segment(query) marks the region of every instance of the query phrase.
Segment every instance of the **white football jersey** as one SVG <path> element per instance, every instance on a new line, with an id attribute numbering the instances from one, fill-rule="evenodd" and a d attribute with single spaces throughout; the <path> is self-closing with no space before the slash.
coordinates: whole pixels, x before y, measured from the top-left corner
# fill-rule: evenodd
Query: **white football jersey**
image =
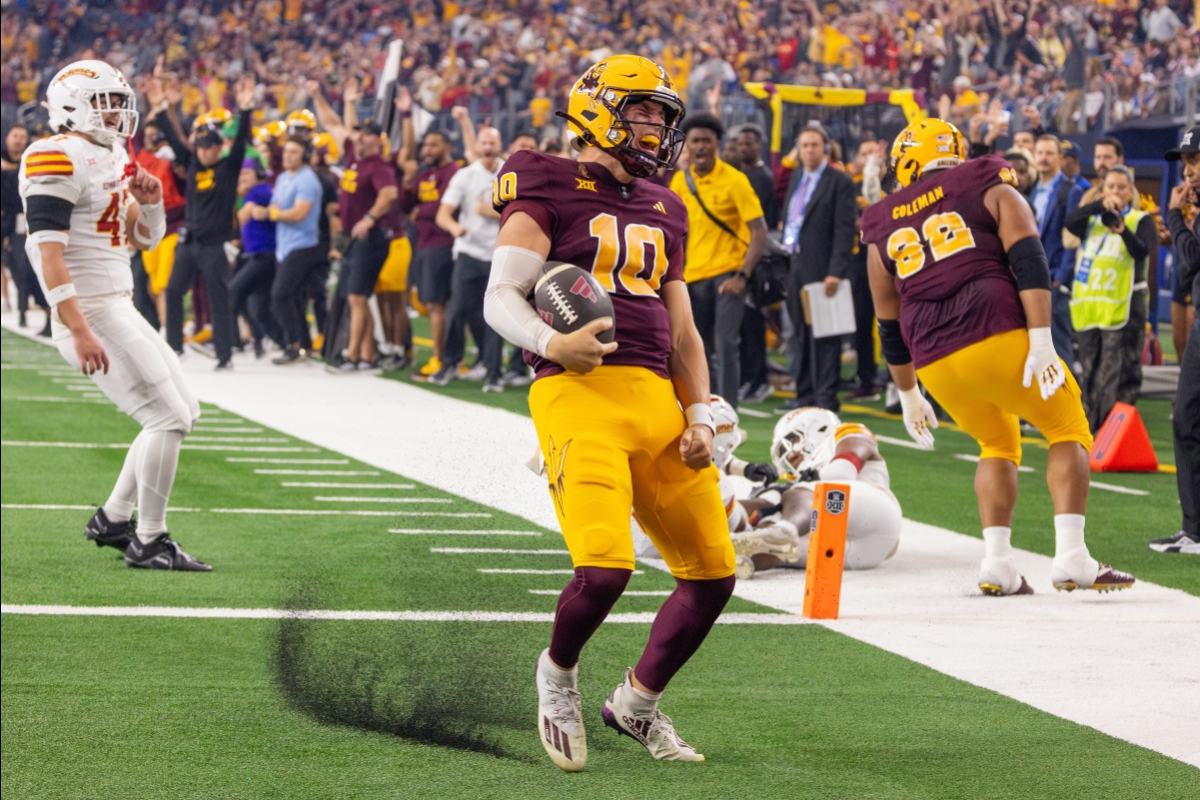
<path id="1" fill-rule="evenodd" d="M 79 136 L 57 135 L 31 144 L 22 157 L 19 178 L 20 194 L 27 211 L 28 198 L 37 195 L 53 196 L 71 202 L 73 206 L 64 259 L 78 296 L 85 297 L 132 291 L 133 285 L 126 226 L 126 214 L 132 201 L 126 186 L 125 166 L 129 163 L 129 155 L 119 143 L 108 149 Z M 31 237 L 25 248 L 44 291 L 46 287 L 41 264 L 41 253 L 36 237 Z"/>

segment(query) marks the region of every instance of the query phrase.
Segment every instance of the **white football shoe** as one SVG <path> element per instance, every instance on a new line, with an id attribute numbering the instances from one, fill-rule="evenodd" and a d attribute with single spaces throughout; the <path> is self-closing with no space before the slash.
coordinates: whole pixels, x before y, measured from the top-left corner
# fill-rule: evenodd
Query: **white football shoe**
<path id="1" fill-rule="evenodd" d="M 979 589 L 986 595 L 997 596 L 1034 594 L 1033 590 L 1018 571 L 1014 558 L 1010 556 L 1003 558 L 985 558 L 981 564 L 978 580 Z"/>
<path id="2" fill-rule="evenodd" d="M 560 684 L 543 672 L 543 663 L 549 659 L 547 647 L 539 657 L 535 671 L 538 696 L 538 726 L 543 745 L 547 753 L 557 766 L 568 772 L 578 772 L 584 768 L 587 758 L 586 736 L 581 711 L 581 696 L 576 687 Z"/>
<path id="3" fill-rule="evenodd" d="M 731 539 L 736 554 L 748 557 L 765 553 L 774 555 L 786 562 L 794 562 L 805 554 L 801 539 L 795 526 L 785 520 L 778 520 L 772 524 L 731 534 Z"/>
<path id="4" fill-rule="evenodd" d="M 705 761 L 704 756 L 696 752 L 695 748 L 683 741 L 674 730 L 672 720 L 656 708 L 648 713 L 636 713 L 631 704 L 632 686 L 631 680 L 632 668 L 626 668 L 625 680 L 614 689 L 602 707 L 602 715 L 605 725 L 640 742 L 656 760 L 695 761 Z"/>

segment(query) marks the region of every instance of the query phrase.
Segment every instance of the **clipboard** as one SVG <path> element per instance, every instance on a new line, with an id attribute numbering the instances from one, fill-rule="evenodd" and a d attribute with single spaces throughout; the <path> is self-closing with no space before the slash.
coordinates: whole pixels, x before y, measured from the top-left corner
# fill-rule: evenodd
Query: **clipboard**
<path id="1" fill-rule="evenodd" d="M 834 297 L 826 297 L 824 282 L 815 282 L 805 285 L 801 291 L 801 300 L 806 322 L 811 326 L 814 338 L 820 339 L 854 333 L 856 328 L 851 282 L 847 279 L 841 279 Z"/>

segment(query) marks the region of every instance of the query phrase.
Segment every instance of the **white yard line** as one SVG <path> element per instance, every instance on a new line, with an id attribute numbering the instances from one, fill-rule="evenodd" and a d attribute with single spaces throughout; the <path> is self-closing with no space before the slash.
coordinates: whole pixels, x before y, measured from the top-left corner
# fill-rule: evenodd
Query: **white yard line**
<path id="1" fill-rule="evenodd" d="M 168 512 L 188 512 L 230 514 L 316 516 L 395 516 L 418 517 L 471 518 L 491 518 L 493 514 L 484 512 L 440 512 L 406 511 L 314 510 L 247 508 L 227 509 L 223 508 L 207 509 L 179 507 L 169 507 Z M 28 510 L 93 510 L 95 506 L 87 505 L 22 504 L 0 504 L 1 509 Z"/>
<path id="2" fill-rule="evenodd" d="M 511 569 L 489 568 L 481 568 L 476 571 L 482 574 L 510 574 L 533 575 L 574 575 L 574 569 L 548 569 L 544 570 L 532 569 Z M 644 574 L 644 570 L 632 570 L 632 575 L 639 575 Z"/>
<path id="3" fill-rule="evenodd" d="M 430 548 L 430 553 L 447 554 L 508 554 L 531 555 L 570 555 L 569 550 L 561 549 L 512 549 L 490 548 L 435 548 Z"/>
<path id="4" fill-rule="evenodd" d="M 261 433 L 264 429 L 260 427 L 248 427 L 244 428 L 234 427 L 202 427 L 198 425 L 192 429 L 192 433 Z"/>
<path id="5" fill-rule="evenodd" d="M 1090 487 L 1116 493 L 1138 496 L 1148 496 L 1151 492 L 1095 481 L 1090 481 Z"/>
<path id="6" fill-rule="evenodd" d="M 387 483 L 374 484 L 368 483 L 309 482 L 299 482 L 285 481 L 280 483 L 281 487 L 292 488 L 330 488 L 353 489 L 373 489 L 410 490 L 416 488 L 415 484 Z M 255 469 L 256 473 L 261 471 Z"/>
<path id="7" fill-rule="evenodd" d="M 389 529 L 388 533 L 410 535 L 466 535 L 489 536 L 542 536 L 539 531 L 493 530 L 448 530 L 426 529 Z"/>
<path id="8" fill-rule="evenodd" d="M 9 402 L 59 403 L 111 404 L 107 399 L 101 400 L 85 398 L 69 397 L 37 396 L 17 396 L 1 395 L 0 401 Z"/>
<path id="9" fill-rule="evenodd" d="M 989 598 L 980 596 L 974 582 L 984 544 L 977 538 L 906 520 L 897 556 L 874 571 L 845 573 L 841 619 L 824 623 L 830 628 L 1042 710 L 1199 766 L 1200 754 L 1193 731 L 1200 716 L 1200 692 L 1188 691 L 1200 646 L 1200 598 L 1147 583 L 1104 597 L 1091 592 L 1055 593 L 1049 585 L 1050 558 L 1018 550 L 1018 563 L 1038 594 L 1031 597 Z M 278 431 L 484 505 L 523 517 L 548 530 L 558 530 L 545 482 L 523 466 L 537 442 L 530 418 L 434 394 L 416 386 L 383 378 L 354 381 L 354 389 L 316 369 L 280 372 L 236 355 L 237 374 L 216 376 L 195 358 L 183 364 L 190 384 L 201 399 Z M 802 604 L 804 573 L 774 570 L 738 584 L 737 596 L 795 613 Z M 915 443 L 879 438 L 889 444 L 913 448 Z M 462 468 L 467 461 L 473 465 L 469 478 Z M 390 512 L 335 512 L 382 515 Z"/>
<path id="10" fill-rule="evenodd" d="M 773 414 L 746 407 L 740 407 L 737 412 L 753 418 L 767 419 L 771 418 Z"/>
<path id="11" fill-rule="evenodd" d="M 978 464 L 980 461 L 980 457 L 978 456 L 966 454 L 955 454 L 955 458 L 966 461 Z M 1029 466 L 1017 466 L 1018 472 L 1025 473 L 1033 473 L 1035 470 Z"/>
<path id="12" fill-rule="evenodd" d="M 349 464 L 349 459 L 328 458 L 318 459 L 273 458 L 267 457 L 226 457 L 225 461 L 231 463 L 255 463 L 288 464 L 333 465 L 344 465 Z"/>
<path id="13" fill-rule="evenodd" d="M 553 622 L 554 614 L 542 612 L 452 611 L 358 611 L 216 608 L 160 607 L 148 606 L 126 607 L 96 607 L 2 604 L 0 610 L 4 614 L 66 616 L 199 618 L 204 619 L 291 619 L 359 621 L 464 622 L 496 623 L 503 622 L 548 624 Z M 796 625 L 809 623 L 807 619 L 785 614 L 732 613 L 724 615 L 717 620 L 718 624 L 743 625 Z M 605 622 L 621 624 L 651 624 L 654 620 L 655 612 L 610 614 Z"/>
<path id="14" fill-rule="evenodd" d="M 622 593 L 622 597 L 666 597 L 672 594 L 672 590 L 640 591 L 636 591 L 628 590 Z M 528 593 L 533 595 L 558 596 L 562 595 L 562 590 L 558 589 L 529 589 Z"/>
<path id="15" fill-rule="evenodd" d="M 453 498 L 391 498 L 335 496 L 315 496 L 312 500 L 320 502 L 378 503 L 453 503 Z"/>
<path id="16" fill-rule="evenodd" d="M 255 469 L 254 474 L 271 475 L 298 475 L 321 476 L 378 476 L 382 473 L 378 471 L 356 471 L 320 470 L 277 469 Z"/>
<path id="17" fill-rule="evenodd" d="M 193 442 L 230 443 L 286 443 L 292 440 L 286 437 L 241 437 L 219 436 L 198 436 L 189 434 L 187 440 Z"/>
<path id="18" fill-rule="evenodd" d="M 923 450 L 925 449 L 913 441 L 900 439 L 878 434 L 875 435 L 876 440 L 884 443 L 909 449 Z"/>

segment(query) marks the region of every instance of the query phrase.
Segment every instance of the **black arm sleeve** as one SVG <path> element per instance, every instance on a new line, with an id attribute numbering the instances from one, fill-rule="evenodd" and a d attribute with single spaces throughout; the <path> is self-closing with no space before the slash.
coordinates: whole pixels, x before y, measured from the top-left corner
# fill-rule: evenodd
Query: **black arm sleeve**
<path id="1" fill-rule="evenodd" d="M 1102 199 L 1088 204 L 1079 206 L 1068 214 L 1064 221 L 1064 227 L 1071 233 L 1081 239 L 1086 235 L 1088 224 L 1091 217 L 1103 212 L 1104 208 Z"/>
<path id="2" fill-rule="evenodd" d="M 27 208 L 26 219 L 29 234 L 41 231 L 70 231 L 70 222 L 74 204 L 62 198 L 46 195 L 30 195 L 26 201 Z"/>
<path id="3" fill-rule="evenodd" d="M 1019 291 L 1041 289 L 1048 290 L 1052 288 L 1048 261 L 1040 239 L 1036 236 L 1029 236 L 1017 242 L 1009 249 L 1007 254 L 1010 266 L 1016 278 Z"/>
<path id="4" fill-rule="evenodd" d="M 897 366 L 912 363 L 912 356 L 902 337 L 899 320 L 892 320 L 878 319 L 881 347 L 886 363 Z"/>
<path id="5" fill-rule="evenodd" d="M 229 156 L 226 162 L 235 174 L 240 171 L 246 152 L 246 148 L 250 138 L 252 111 L 247 110 L 240 113 L 238 124 L 238 132 L 231 144 Z"/>
<path id="6" fill-rule="evenodd" d="M 186 169 L 191 166 L 192 152 L 180 138 L 173 124 L 166 113 L 159 113 L 154 119 L 155 125 L 162 134 L 175 154 L 175 162 Z"/>

